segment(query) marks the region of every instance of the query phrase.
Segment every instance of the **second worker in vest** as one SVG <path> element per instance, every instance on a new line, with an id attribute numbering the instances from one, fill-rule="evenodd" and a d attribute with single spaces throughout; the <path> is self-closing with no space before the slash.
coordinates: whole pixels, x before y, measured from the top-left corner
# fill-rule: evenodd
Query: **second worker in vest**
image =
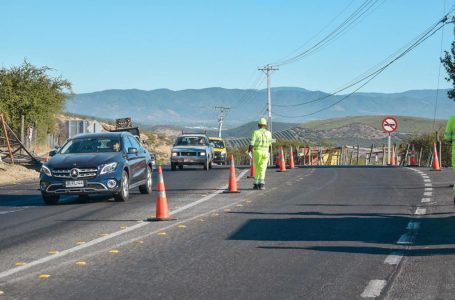
<path id="1" fill-rule="evenodd" d="M 447 141 L 452 144 L 452 154 L 451 152 L 452 160 L 452 168 L 455 173 L 455 115 L 453 115 L 449 118 L 444 136 Z M 455 187 L 453 184 L 453 189 L 454 205 L 455 203 Z"/>
<path id="2" fill-rule="evenodd" d="M 272 136 L 271 132 L 267 130 L 267 122 L 265 118 L 259 118 L 258 125 L 259 129 L 255 130 L 252 135 L 251 142 L 248 151 L 253 153 L 254 165 L 255 171 L 255 175 L 253 188 L 262 190 L 265 189 L 265 176 L 269 159 L 269 151 L 271 146 L 272 140 Z"/>

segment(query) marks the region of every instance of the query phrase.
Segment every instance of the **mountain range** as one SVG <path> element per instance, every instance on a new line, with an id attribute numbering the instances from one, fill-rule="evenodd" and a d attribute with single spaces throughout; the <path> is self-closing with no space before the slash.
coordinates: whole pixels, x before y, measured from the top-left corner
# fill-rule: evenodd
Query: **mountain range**
<path id="1" fill-rule="evenodd" d="M 90 93 L 74 94 L 66 104 L 66 111 L 70 113 L 110 119 L 130 117 L 136 122 L 149 125 L 167 124 L 171 125 L 216 128 L 218 121 L 216 106 L 230 107 L 225 117 L 225 126 L 231 128 L 255 120 L 266 114 L 267 90 L 249 90 L 216 88 L 177 90 L 160 89 L 148 91 L 135 89 L 125 90 L 108 90 Z M 310 91 L 303 88 L 287 87 L 272 88 L 273 121 L 299 124 L 310 121 L 350 116 L 371 115 L 397 115 L 433 118 L 437 92 L 438 96 L 436 115 L 437 119 L 446 119 L 455 112 L 455 102 L 447 97 L 447 90 L 414 90 L 397 93 L 355 93 L 348 97 L 344 95 L 333 95 L 319 91 Z"/>

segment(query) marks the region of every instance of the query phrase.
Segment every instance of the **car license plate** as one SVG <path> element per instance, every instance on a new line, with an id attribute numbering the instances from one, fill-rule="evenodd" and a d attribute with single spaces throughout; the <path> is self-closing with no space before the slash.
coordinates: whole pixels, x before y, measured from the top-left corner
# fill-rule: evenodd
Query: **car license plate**
<path id="1" fill-rule="evenodd" d="M 67 181 L 65 182 L 65 186 L 68 188 L 80 187 L 84 187 L 84 181 L 82 180 L 78 180 L 80 181 Z"/>

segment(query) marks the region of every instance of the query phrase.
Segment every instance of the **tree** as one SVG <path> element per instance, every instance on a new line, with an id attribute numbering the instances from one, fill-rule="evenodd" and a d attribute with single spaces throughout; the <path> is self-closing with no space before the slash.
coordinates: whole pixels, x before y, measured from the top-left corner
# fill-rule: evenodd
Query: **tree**
<path id="1" fill-rule="evenodd" d="M 444 78 L 449 82 L 452 82 L 453 87 L 452 89 L 448 91 L 448 97 L 455 100 L 455 41 L 453 41 L 451 45 L 451 53 L 444 51 L 445 54 L 443 58 L 441 58 L 441 62 L 444 66 L 447 72 L 448 76 L 448 77 Z M 451 20 L 455 22 L 455 19 Z"/>
<path id="2" fill-rule="evenodd" d="M 53 132 L 55 125 L 55 115 L 62 110 L 66 101 L 72 92 L 70 82 L 59 77 L 53 77 L 47 73 L 53 70 L 47 66 L 41 67 L 34 66 L 25 59 L 21 66 L 0 69 L 0 110 L 6 117 L 10 125 L 17 132 L 21 125 L 21 116 L 24 115 L 26 126 L 34 126 L 38 131 L 38 142 L 44 141 L 47 133 Z"/>

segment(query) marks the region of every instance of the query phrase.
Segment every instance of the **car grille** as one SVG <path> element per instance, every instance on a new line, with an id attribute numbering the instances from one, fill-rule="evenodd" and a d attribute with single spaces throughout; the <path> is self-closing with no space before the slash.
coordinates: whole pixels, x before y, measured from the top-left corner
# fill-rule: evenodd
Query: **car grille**
<path id="1" fill-rule="evenodd" d="M 197 156 L 198 152 L 178 152 L 177 155 L 180 156 Z"/>
<path id="2" fill-rule="evenodd" d="M 57 178 L 70 179 L 88 179 L 95 178 L 97 175 L 97 168 L 85 168 L 83 169 L 75 168 L 73 169 L 56 169 L 52 170 L 52 173 L 53 177 Z M 77 170 L 78 174 L 76 177 L 70 175 L 72 170 Z"/>

